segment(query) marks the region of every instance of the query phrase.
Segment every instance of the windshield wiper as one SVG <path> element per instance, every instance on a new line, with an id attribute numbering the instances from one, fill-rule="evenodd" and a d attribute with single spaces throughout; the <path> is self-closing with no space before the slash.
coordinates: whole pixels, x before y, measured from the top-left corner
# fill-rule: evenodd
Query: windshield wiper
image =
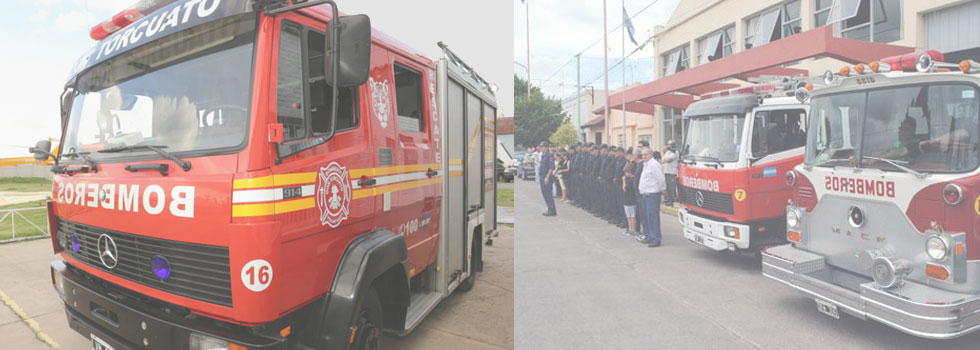
<path id="1" fill-rule="evenodd" d="M 691 164 L 695 163 L 694 157 L 690 155 L 684 155 L 680 157 L 680 162 L 684 164 Z"/>
<path id="2" fill-rule="evenodd" d="M 722 167 L 723 167 L 723 165 L 718 158 L 714 157 L 706 156 L 704 157 L 697 157 L 693 159 L 698 160 L 699 160 L 708 164 L 714 164 L 716 169 Z"/>
<path id="3" fill-rule="evenodd" d="M 81 157 L 85 162 L 91 168 L 93 172 L 98 172 L 99 168 L 97 164 L 98 164 L 94 159 L 89 156 L 90 152 L 68 152 L 70 153 L 65 153 L 60 156 L 64 157 L 73 158 L 77 158 Z"/>
<path id="4" fill-rule="evenodd" d="M 114 153 L 126 151 L 143 150 L 150 150 L 174 162 L 178 165 L 185 171 L 189 171 L 191 168 L 191 162 L 183 160 L 160 148 L 165 148 L 168 146 L 162 145 L 157 146 L 155 145 L 126 145 L 100 150 L 97 152 L 104 153 Z"/>
<path id="5" fill-rule="evenodd" d="M 862 156 L 862 159 L 867 159 L 884 162 L 890 164 L 896 168 L 911 174 L 921 179 L 926 177 L 931 174 L 924 172 L 920 172 L 904 166 L 892 160 L 884 158 L 873 157 L 869 156 Z"/>

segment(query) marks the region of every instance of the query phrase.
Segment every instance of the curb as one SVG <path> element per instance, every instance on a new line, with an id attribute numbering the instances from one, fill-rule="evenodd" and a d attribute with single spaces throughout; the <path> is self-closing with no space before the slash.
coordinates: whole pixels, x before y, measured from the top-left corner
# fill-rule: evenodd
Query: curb
<path id="1" fill-rule="evenodd" d="M 26 324 L 33 332 L 38 340 L 46 344 L 54 349 L 60 349 L 60 345 L 58 344 L 45 333 L 41 330 L 40 326 L 33 318 L 29 317 L 19 305 L 10 298 L 7 294 L 0 290 L 0 300 L 12 310 L 22 322 Z"/>

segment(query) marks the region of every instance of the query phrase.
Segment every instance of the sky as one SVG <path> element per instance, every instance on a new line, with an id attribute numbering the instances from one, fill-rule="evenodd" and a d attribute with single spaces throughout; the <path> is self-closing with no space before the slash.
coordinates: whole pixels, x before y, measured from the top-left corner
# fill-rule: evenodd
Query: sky
<path id="1" fill-rule="evenodd" d="M 59 112 L 59 96 L 72 66 L 81 55 L 96 43 L 88 34 L 90 28 L 134 4 L 137 0 L 33 0 L 29 1 L 10 1 L 0 13 L 0 71 L 5 84 L 0 84 L 0 104 L 3 108 L 0 125 L 0 157 L 29 156 L 27 148 L 46 138 L 60 139 Z M 434 60 L 443 55 L 436 43 L 442 41 L 487 80 L 499 87 L 497 94 L 498 111 L 507 116 L 513 116 L 513 46 L 510 42 L 514 28 L 512 5 L 505 1 L 416 0 L 409 1 L 369 0 L 344 1 L 339 2 L 340 11 L 349 14 L 367 14 L 375 27 Z"/>
<path id="2" fill-rule="evenodd" d="M 512 0 L 514 4 L 514 71 L 519 77 L 526 78 L 527 52 L 527 13 L 530 12 L 530 48 L 532 85 L 538 86 L 548 95 L 561 99 L 573 96 L 576 90 L 576 63 L 574 56 L 581 52 L 581 80 L 583 86 L 592 86 L 599 90 L 603 89 L 603 53 L 601 40 L 603 31 L 603 2 L 594 0 L 526 0 L 527 5 L 519 0 Z M 650 43 L 631 56 L 622 67 L 611 68 L 623 58 L 622 29 L 612 30 L 623 23 L 623 5 L 629 14 L 634 28 L 636 41 L 641 44 L 653 33 L 654 26 L 665 24 L 679 0 L 607 0 L 608 58 L 610 70 L 609 84 L 611 91 L 623 85 L 623 70 L 625 66 L 625 84 L 644 83 L 652 80 L 654 71 L 653 48 Z M 627 35 L 625 52 L 627 56 L 637 48 Z M 588 46 L 597 41 L 596 45 Z"/>

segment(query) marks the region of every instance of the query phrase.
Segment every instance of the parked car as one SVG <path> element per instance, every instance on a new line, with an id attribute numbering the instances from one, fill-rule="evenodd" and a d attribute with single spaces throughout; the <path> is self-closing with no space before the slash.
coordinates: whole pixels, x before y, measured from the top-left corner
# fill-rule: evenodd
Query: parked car
<path id="1" fill-rule="evenodd" d="M 535 180 L 535 165 L 532 156 L 528 155 L 521 158 L 518 162 L 517 171 L 518 177 L 519 177 L 525 180 Z"/>
<path id="2" fill-rule="evenodd" d="M 510 182 L 514 181 L 514 179 L 517 167 L 513 165 L 505 166 L 502 161 L 498 159 L 496 163 L 496 177 L 498 181 L 505 182 Z"/>

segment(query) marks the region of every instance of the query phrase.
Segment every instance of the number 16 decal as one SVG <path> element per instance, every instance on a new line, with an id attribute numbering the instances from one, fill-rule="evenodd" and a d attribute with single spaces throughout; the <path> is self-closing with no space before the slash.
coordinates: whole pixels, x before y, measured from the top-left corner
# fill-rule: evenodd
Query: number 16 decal
<path id="1" fill-rule="evenodd" d="M 242 283 L 250 290 L 254 292 L 260 292 L 266 289 L 271 283 L 273 276 L 273 270 L 270 264 L 266 260 L 257 259 L 249 262 L 244 265 L 241 272 Z"/>

